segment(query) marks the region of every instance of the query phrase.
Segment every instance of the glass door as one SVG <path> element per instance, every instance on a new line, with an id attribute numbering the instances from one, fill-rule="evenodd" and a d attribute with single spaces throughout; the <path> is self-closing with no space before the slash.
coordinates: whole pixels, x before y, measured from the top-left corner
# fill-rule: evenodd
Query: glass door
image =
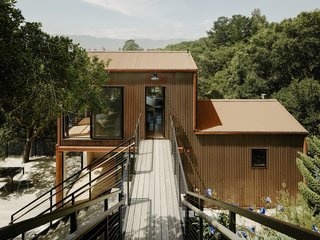
<path id="1" fill-rule="evenodd" d="M 146 138 L 163 138 L 164 136 L 164 121 L 165 117 L 164 115 L 165 111 L 164 98 L 164 87 L 146 87 L 145 106 L 146 112 L 145 119 Z"/>

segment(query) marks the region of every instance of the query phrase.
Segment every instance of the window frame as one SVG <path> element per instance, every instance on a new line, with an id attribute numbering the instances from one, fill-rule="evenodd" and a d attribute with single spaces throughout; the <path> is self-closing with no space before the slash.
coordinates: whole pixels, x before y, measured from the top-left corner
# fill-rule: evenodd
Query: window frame
<path id="1" fill-rule="evenodd" d="M 90 136 L 92 140 L 124 140 L 124 100 L 124 86 L 120 86 L 114 85 L 116 86 L 104 86 L 101 88 L 114 88 L 121 89 L 122 102 L 121 105 L 121 113 L 122 117 L 121 122 L 121 129 L 120 127 L 121 132 L 121 136 L 117 137 L 113 136 L 107 137 L 109 136 L 96 136 L 95 133 L 96 129 L 94 125 L 95 124 L 95 120 L 96 114 L 100 114 L 93 112 L 91 115 L 91 121 L 90 119 L 91 124 L 90 129 L 91 127 L 90 135 L 92 136 Z"/>
<path id="2" fill-rule="evenodd" d="M 269 156 L 269 149 L 265 147 L 254 147 L 256 148 L 251 148 L 250 161 L 251 159 L 251 168 L 258 169 L 264 169 L 268 168 Z M 254 155 L 254 150 L 265 150 L 265 165 L 263 166 L 255 166 L 254 163 L 253 159 Z"/>

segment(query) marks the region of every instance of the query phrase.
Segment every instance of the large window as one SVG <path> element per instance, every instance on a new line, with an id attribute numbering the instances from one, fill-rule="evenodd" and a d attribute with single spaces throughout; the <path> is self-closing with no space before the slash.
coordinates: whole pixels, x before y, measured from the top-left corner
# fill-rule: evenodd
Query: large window
<path id="1" fill-rule="evenodd" d="M 107 87 L 103 89 L 103 93 L 105 97 L 107 103 L 105 109 L 101 113 L 93 114 L 92 120 L 92 130 L 93 128 L 92 137 L 94 139 L 123 139 L 123 87 Z"/>
<path id="2" fill-rule="evenodd" d="M 267 167 L 267 149 L 252 149 L 252 167 L 259 168 Z"/>

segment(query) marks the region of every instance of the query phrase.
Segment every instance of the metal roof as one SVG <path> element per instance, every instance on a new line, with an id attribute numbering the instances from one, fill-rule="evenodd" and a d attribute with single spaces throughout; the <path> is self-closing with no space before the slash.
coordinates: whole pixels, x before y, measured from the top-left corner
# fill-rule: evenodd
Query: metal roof
<path id="1" fill-rule="evenodd" d="M 166 71 L 175 72 L 173 71 L 195 72 L 198 70 L 196 65 L 190 53 L 185 51 L 119 51 L 117 52 L 88 52 L 88 56 L 91 57 L 96 56 L 100 59 L 104 61 L 109 63 L 105 70 L 117 72 L 132 72 L 155 71 L 162 72 Z"/>
<path id="2" fill-rule="evenodd" d="M 198 101 L 197 130 L 198 130 L 197 134 L 225 134 L 258 133 L 275 134 L 279 133 L 296 134 L 307 134 L 307 130 L 275 99 L 242 100 L 236 99 L 238 100 L 210 100 Z"/>

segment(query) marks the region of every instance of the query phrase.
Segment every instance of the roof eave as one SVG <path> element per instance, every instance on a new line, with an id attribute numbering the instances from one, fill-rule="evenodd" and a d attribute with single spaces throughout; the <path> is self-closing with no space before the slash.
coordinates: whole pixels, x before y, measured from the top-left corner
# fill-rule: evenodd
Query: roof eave
<path id="1" fill-rule="evenodd" d="M 276 131 L 206 131 L 196 130 L 193 132 L 197 135 L 308 135 L 308 132 L 300 132 Z"/>
<path id="2" fill-rule="evenodd" d="M 130 73 L 136 73 L 155 72 L 159 73 L 164 72 L 190 72 L 194 73 L 198 72 L 198 69 L 110 69 L 106 68 L 105 70 L 110 73 L 119 73 L 123 72 Z"/>

